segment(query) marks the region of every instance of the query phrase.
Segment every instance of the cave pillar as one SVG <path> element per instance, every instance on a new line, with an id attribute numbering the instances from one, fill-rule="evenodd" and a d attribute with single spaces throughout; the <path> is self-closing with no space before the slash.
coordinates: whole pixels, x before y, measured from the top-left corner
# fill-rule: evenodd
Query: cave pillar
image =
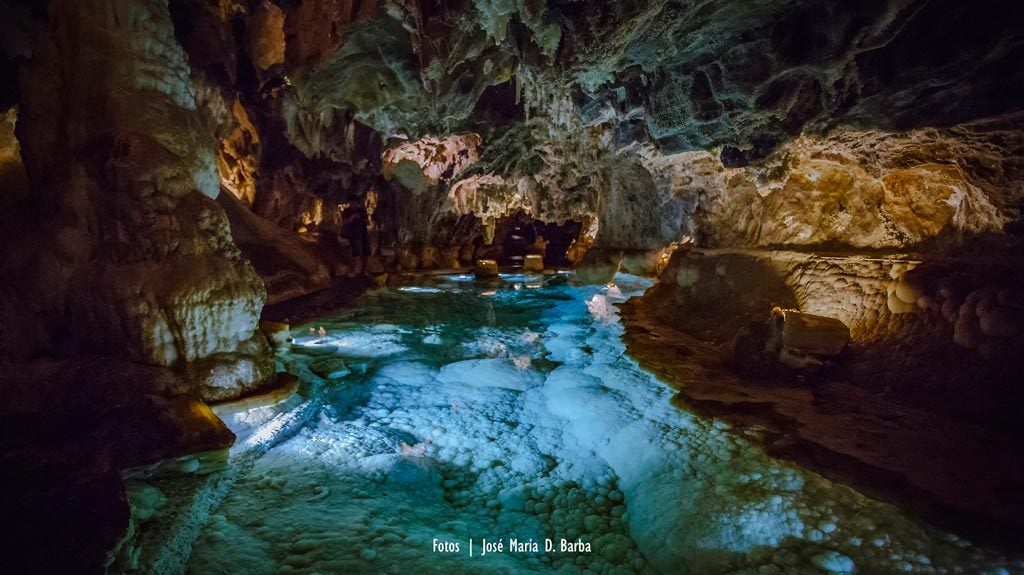
<path id="1" fill-rule="evenodd" d="M 262 282 L 234 245 L 224 212 L 214 200 L 220 192 L 213 133 L 201 122 L 186 56 L 176 39 L 166 0 L 51 0 L 49 26 L 21 80 L 23 106 L 18 132 L 39 213 L 58 244 L 67 244 L 60 251 L 60 274 L 49 279 L 65 286 L 48 305 L 62 309 L 67 336 L 75 347 L 88 352 L 125 355 L 140 363 L 172 367 L 193 381 L 204 398 L 215 401 L 236 396 L 273 376 L 269 347 L 256 328 L 266 294 Z"/>

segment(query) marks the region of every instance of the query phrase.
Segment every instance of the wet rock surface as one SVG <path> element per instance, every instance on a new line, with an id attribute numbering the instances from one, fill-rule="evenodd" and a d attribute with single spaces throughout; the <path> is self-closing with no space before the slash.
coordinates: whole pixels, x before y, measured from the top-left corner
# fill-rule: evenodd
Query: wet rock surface
<path id="1" fill-rule="evenodd" d="M 788 252 L 677 250 L 657 286 L 624 306 L 627 347 L 634 356 L 678 387 L 681 406 L 768 430 L 768 450 L 906 503 L 951 526 L 958 525 L 996 541 L 1010 542 L 1020 529 L 1018 501 L 1005 487 L 1020 484 L 1023 470 L 1003 454 L 1020 449 L 1018 417 L 1021 401 L 1011 355 L 994 361 L 955 341 L 955 331 L 934 304 L 902 306 L 900 297 L 915 300 L 927 292 L 940 296 L 944 282 L 970 280 L 974 284 L 1016 282 L 1015 275 L 997 261 L 990 270 L 976 262 L 921 262 L 850 257 L 824 257 Z M 764 310 L 785 305 L 833 318 L 849 328 L 850 347 L 808 372 L 803 365 L 780 367 L 765 349 L 771 347 L 771 330 L 764 322 Z M 749 328 L 736 340 L 733 335 L 750 323 L 765 326 L 760 334 Z M 1003 527 L 986 528 L 990 520 Z"/>
<path id="2" fill-rule="evenodd" d="M 1021 283 L 1017 265 L 997 258 L 991 261 L 960 259 L 922 261 L 899 257 L 855 256 L 821 256 L 796 252 L 737 250 L 679 250 L 674 253 L 657 286 L 644 297 L 665 326 L 685 332 L 724 351 L 740 328 L 762 322 L 773 306 L 836 319 L 850 329 L 850 346 L 833 364 L 827 375 L 854 383 L 884 397 L 976 422 L 1018 432 L 1015 414 L 1021 407 L 1021 389 L 1013 383 L 1022 339 L 1013 333 L 1013 308 L 998 304 L 1000 295 L 1008 302 Z M 1004 335 L 986 335 L 982 327 L 982 315 L 991 332 Z M 964 382 L 970 382 L 970 393 L 965 393 Z M 997 322 L 1007 330 L 997 332 Z"/>
<path id="3" fill-rule="evenodd" d="M 418 287 L 406 273 L 486 267 L 490 280 L 508 265 L 576 269 L 577 282 L 600 286 L 622 271 L 661 278 L 644 302 L 653 319 L 629 337 L 682 333 L 686 336 L 653 356 L 676 377 L 692 381 L 695 356 L 708 383 L 685 385 L 687 406 L 776 428 L 797 447 L 772 449 L 817 466 L 924 489 L 926 503 L 1005 523 L 1019 508 L 1019 469 L 992 464 L 993 453 L 960 447 L 985 443 L 1010 450 L 1021 432 L 1020 359 L 1024 342 L 1020 271 L 1024 193 L 1021 5 L 1001 0 L 784 1 L 616 2 L 261 0 L 0 0 L 5 16 L 0 25 L 0 366 L 11 390 L 9 442 L 31 468 L 34 441 L 43 440 L 44 463 L 67 458 L 84 491 L 95 488 L 119 523 L 124 505 L 108 474 L 128 465 L 231 442 L 204 402 L 241 398 L 273 384 L 275 365 L 259 319 L 296 322 L 330 314 L 373 286 Z M 597 512 L 580 528 L 612 536 L 608 562 L 644 569 L 617 529 L 626 523 L 603 489 L 487 499 L 484 508 L 552 505 L 546 494 L 578 503 L 593 495 Z M 839 572 L 863 565 L 855 549 L 808 546 L 742 568 Z M 834 320 L 849 328 L 850 343 L 837 354 L 839 326 L 826 337 L 773 334 L 763 322 L 773 306 Z M 889 460 L 919 447 L 940 462 L 961 457 L 1004 481 L 967 478 L 965 492 L 950 493 L 961 476 L 908 457 L 904 467 Z M 320 360 L 308 377 L 331 380 L 366 375 L 358 363 Z M 473 368 L 517 381 L 499 392 L 521 393 L 537 382 L 516 379 L 510 365 L 484 362 Z M 607 293 L 585 308 L 604 326 L 615 323 Z M 389 430 L 374 445 L 399 439 L 420 456 L 432 448 Z M 730 367 L 718 360 L 741 329 L 748 329 Z M 918 427 L 944 438 L 970 428 L 943 453 Z M 925 568 L 920 558 L 902 555 L 880 569 Z M 569 279 L 555 274 L 527 290 L 564 288 Z M 108 545 L 118 530 L 97 526 L 95 546 Z M 398 478 L 415 487 L 428 475 L 402 468 Z M 898 438 L 890 451 L 877 452 L 881 430 Z M 841 420 L 857 430 L 850 441 L 832 434 Z M 44 438 L 32 435 L 35 420 L 54 427 Z M 724 572 L 741 568 L 721 556 L 713 561 Z M 82 446 L 65 445 L 69 436 L 86 432 Z M 43 382 L 34 389 L 19 371 Z"/>

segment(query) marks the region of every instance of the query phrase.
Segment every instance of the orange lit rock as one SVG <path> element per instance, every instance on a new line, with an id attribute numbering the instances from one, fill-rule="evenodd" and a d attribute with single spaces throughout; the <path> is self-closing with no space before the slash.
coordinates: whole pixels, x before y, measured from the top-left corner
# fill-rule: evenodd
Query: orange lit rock
<path id="1" fill-rule="evenodd" d="M 951 246 L 983 233 L 1000 233 L 1024 195 L 1022 167 L 1013 154 L 1024 142 L 1023 117 L 1015 116 L 966 124 L 950 129 L 918 129 L 905 134 L 837 129 L 825 137 L 803 135 L 782 146 L 762 162 L 744 167 L 727 167 L 711 152 L 684 152 L 667 157 L 648 150 L 640 156 L 647 169 L 664 180 L 677 196 L 692 198 L 694 224 L 712 245 L 757 247 L 811 245 L 836 243 L 854 248 L 903 248 L 931 241 Z"/>
<path id="2" fill-rule="evenodd" d="M 544 269 L 544 262 L 542 256 L 538 255 L 530 254 L 525 256 L 523 266 L 523 271 L 538 272 L 542 272 Z"/>
<path id="3" fill-rule="evenodd" d="M 850 330 L 845 324 L 834 318 L 775 308 L 771 311 L 771 324 L 772 332 L 769 346 L 776 345 L 780 361 L 789 366 L 799 368 L 817 364 L 822 360 L 838 355 L 850 341 Z"/>
<path id="4" fill-rule="evenodd" d="M 217 201 L 223 207 L 230 223 L 232 239 L 260 273 L 267 290 L 267 302 L 271 304 L 323 289 L 330 283 L 331 272 L 326 263 L 308 243 L 302 241 L 297 233 L 282 228 L 248 210 L 232 194 L 221 194 Z"/>
<path id="5" fill-rule="evenodd" d="M 494 260 L 481 259 L 476 261 L 474 270 L 475 276 L 479 279 L 484 279 L 497 278 L 499 274 L 497 262 Z"/>
<path id="6" fill-rule="evenodd" d="M 22 197 L 28 190 L 28 180 L 22 163 L 20 145 L 15 135 L 15 125 L 18 113 L 15 107 L 0 115 L 0 204 L 5 205 Z"/>
<path id="7" fill-rule="evenodd" d="M 394 178 L 412 191 L 421 192 L 431 186 L 436 186 L 439 182 L 456 178 L 471 165 L 480 159 L 478 149 L 482 140 L 479 135 L 472 133 L 452 136 L 442 139 L 429 136 L 413 142 L 403 143 L 384 152 L 382 172 L 385 178 Z"/>
<path id="8" fill-rule="evenodd" d="M 246 205 L 251 207 L 255 201 L 256 191 L 256 180 L 259 167 L 259 136 L 240 101 L 235 99 L 225 117 L 221 130 L 227 133 L 220 138 L 218 144 L 217 166 L 222 187 L 232 194 Z"/>
<path id="9" fill-rule="evenodd" d="M 297 66 L 316 61 L 339 44 L 342 39 L 341 32 L 349 23 L 365 20 L 374 16 L 379 8 L 377 2 L 359 2 L 351 0 L 310 0 L 298 3 L 297 9 L 289 12 L 286 24 L 286 33 L 291 39 L 287 46 L 287 57 L 290 65 Z"/>
<path id="10" fill-rule="evenodd" d="M 285 21 L 285 13 L 275 4 L 268 0 L 261 0 L 252 12 L 248 22 L 249 47 L 253 61 L 261 70 L 266 70 L 271 67 L 284 62 L 286 49 L 284 25 Z"/>

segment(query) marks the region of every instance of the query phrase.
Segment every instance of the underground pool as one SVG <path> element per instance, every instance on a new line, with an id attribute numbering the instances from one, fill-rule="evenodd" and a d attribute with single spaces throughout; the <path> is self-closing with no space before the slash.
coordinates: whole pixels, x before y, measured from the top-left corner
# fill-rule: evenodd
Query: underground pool
<path id="1" fill-rule="evenodd" d="M 672 406 L 673 390 L 625 354 L 616 304 L 650 287 L 651 280 L 621 274 L 608 286 L 575 286 L 564 276 L 507 275 L 484 285 L 465 275 L 426 276 L 413 285 L 376 290 L 362 296 L 358 305 L 292 328 L 293 340 L 278 347 L 278 365 L 303 381 L 296 395 L 280 403 L 221 413 L 240 437 L 227 459 L 210 465 L 192 457 L 172 474 L 141 476 L 128 485 L 135 507 L 156 518 L 142 533 L 157 532 L 165 551 L 147 551 L 152 566 L 169 557 L 186 557 L 188 574 L 475 573 L 716 574 L 733 573 L 1021 573 L 1024 563 L 923 523 L 905 511 L 768 455 L 745 432 Z M 207 482 L 202 496 L 193 481 L 185 499 L 180 495 L 182 468 Z"/>

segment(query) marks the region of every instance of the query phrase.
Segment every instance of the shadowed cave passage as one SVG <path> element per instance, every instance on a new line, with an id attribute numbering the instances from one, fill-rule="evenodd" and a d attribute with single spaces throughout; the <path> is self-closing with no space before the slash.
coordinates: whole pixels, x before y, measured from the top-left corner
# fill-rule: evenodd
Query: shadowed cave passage
<path id="1" fill-rule="evenodd" d="M 0 0 L 0 455 L 4 517 L 20 528 L 4 541 L 5 569 L 20 573 L 186 573 L 499 572 L 729 574 L 1015 573 L 1024 571 L 1024 385 L 1024 4 L 1007 0 L 739 0 L 612 2 L 597 0 Z M 496 551 L 484 558 L 434 552 L 435 537 L 576 541 L 571 551 Z"/>
<path id="2" fill-rule="evenodd" d="M 521 212 L 500 221 L 496 229 L 495 244 L 500 242 L 502 249 L 499 261 L 502 265 L 523 265 L 526 255 L 540 255 L 545 265 L 551 268 L 570 268 L 574 262 L 568 258 L 575 245 L 578 252 L 587 239 L 581 237 L 582 224 L 570 220 L 562 223 L 547 223 L 534 219 Z M 578 254 L 572 253 L 573 257 L 577 258 Z"/>

